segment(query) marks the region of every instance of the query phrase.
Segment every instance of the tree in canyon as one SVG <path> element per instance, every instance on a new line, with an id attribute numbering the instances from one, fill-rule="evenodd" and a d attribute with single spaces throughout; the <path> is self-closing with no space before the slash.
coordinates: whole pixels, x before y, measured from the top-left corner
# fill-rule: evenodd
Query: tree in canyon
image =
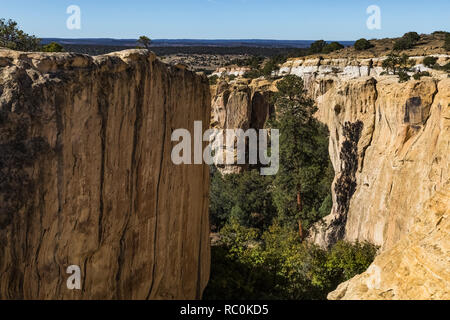
<path id="1" fill-rule="evenodd" d="M 334 175 L 328 153 L 328 129 L 313 116 L 317 109 L 313 101 L 307 97 L 303 81 L 300 77 L 289 75 L 277 84 L 278 91 L 274 97 L 274 104 L 276 108 L 276 116 L 270 120 L 270 127 L 280 129 L 280 170 L 274 181 L 273 199 L 278 212 L 279 219 L 282 224 L 299 228 L 300 233 L 329 212 L 331 208 L 331 183 Z"/>

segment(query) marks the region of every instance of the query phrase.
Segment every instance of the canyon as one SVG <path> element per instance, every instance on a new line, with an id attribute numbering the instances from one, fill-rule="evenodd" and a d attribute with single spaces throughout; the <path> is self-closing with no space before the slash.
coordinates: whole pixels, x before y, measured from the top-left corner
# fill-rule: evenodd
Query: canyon
<path id="1" fill-rule="evenodd" d="M 277 75 L 282 76 L 292 74 L 302 77 L 309 94 L 315 101 L 318 107 L 317 118 L 328 126 L 330 133 L 329 153 L 336 175 L 333 184 L 333 208 L 331 214 L 315 225 L 310 232 L 309 241 L 323 247 L 329 247 L 340 240 L 370 242 L 380 247 L 380 255 L 368 271 L 343 285 L 330 295 L 329 299 L 419 299 L 448 298 L 450 255 L 448 231 L 450 163 L 450 80 L 445 73 L 435 71 L 422 66 L 423 57 L 414 57 L 417 69 L 430 71 L 431 77 L 399 83 L 397 76 L 382 75 L 382 58 L 364 59 L 292 59 L 282 65 Z M 276 90 L 276 81 L 270 83 L 261 80 L 237 79 L 228 84 L 219 83 L 213 98 L 212 108 L 214 123 L 227 128 L 251 122 L 257 107 L 252 101 L 252 94 L 264 92 L 265 96 Z M 238 122 L 223 121 L 229 113 L 243 115 Z M 266 99 L 261 105 L 269 104 L 260 115 L 263 119 L 272 108 Z M 438 60 L 440 64 L 448 63 L 449 55 L 439 55 Z M 226 100 L 220 88 L 235 88 L 230 92 L 226 92 Z M 225 168 L 224 172 L 237 172 L 236 168 Z M 241 97 L 234 100 L 229 97 Z"/>
<path id="2" fill-rule="evenodd" d="M 208 128 L 210 119 L 210 97 L 208 79 L 181 68 L 167 66 L 146 50 L 129 50 L 96 57 L 70 53 L 27 53 L 0 49 L 0 299 L 200 299 L 209 278 L 210 261 L 208 208 L 209 186 L 209 171 L 206 165 L 174 166 L 170 156 L 173 145 L 170 139 L 173 130 L 179 128 L 193 129 L 194 121 L 199 121 Z M 70 290 L 66 287 L 67 269 L 71 264 L 81 268 L 81 290 Z"/>
<path id="3" fill-rule="evenodd" d="M 170 155 L 175 142 L 171 141 L 173 131 L 182 127 L 193 133 L 194 121 L 202 121 L 203 128 L 234 129 L 262 129 L 275 110 L 270 100 L 277 81 L 240 78 L 210 87 L 207 79 L 181 66 L 167 66 L 146 50 L 130 50 L 94 57 L 71 53 L 25 53 L 0 49 L 0 299 L 200 299 L 209 279 L 210 260 L 209 191 L 209 168 L 205 165 L 173 165 Z M 450 257 L 448 215 L 450 211 L 450 78 L 444 73 L 425 68 L 422 57 L 415 57 L 417 70 L 430 71 L 431 77 L 399 83 L 396 76 L 382 75 L 382 59 L 291 59 L 282 65 L 276 76 L 297 75 L 303 78 L 307 90 L 318 106 L 317 118 L 328 126 L 330 133 L 329 153 L 336 174 L 333 184 L 333 211 L 310 231 L 308 241 L 326 248 L 340 240 L 372 242 L 380 247 L 379 256 L 367 271 L 344 283 L 329 295 L 329 299 L 448 299 Z M 82 290 L 68 290 L 66 268 L 72 265 L 81 266 Z M 217 70 L 216 75 L 230 74 L 241 77 L 247 70 L 231 68 Z M 246 166 L 225 166 L 220 169 L 224 174 L 242 172 Z M 449 55 L 439 55 L 438 64 L 448 63 Z"/>

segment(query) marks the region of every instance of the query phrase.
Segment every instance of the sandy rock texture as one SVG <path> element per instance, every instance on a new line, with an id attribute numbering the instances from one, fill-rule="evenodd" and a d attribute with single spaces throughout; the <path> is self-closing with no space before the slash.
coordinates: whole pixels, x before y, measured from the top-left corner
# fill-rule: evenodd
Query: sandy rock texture
<path id="1" fill-rule="evenodd" d="M 232 83 L 228 83 L 224 81 L 220 81 L 217 86 L 212 87 L 212 102 L 211 127 L 217 129 L 241 129 L 245 131 L 249 129 L 263 129 L 273 109 L 270 97 L 273 89 L 271 84 L 266 81 L 255 81 L 251 82 L 244 80 Z M 217 167 L 224 174 L 239 173 L 247 167 L 244 165 L 222 165 Z M 228 144 L 233 145 L 234 141 L 228 142 L 225 138 L 224 146 L 225 150 Z M 223 152 L 226 156 L 228 149 Z"/>
<path id="2" fill-rule="evenodd" d="M 415 216 L 430 197 L 441 189 L 450 176 L 450 79 L 438 80 L 430 78 L 404 83 L 398 83 L 397 79 L 392 77 L 363 77 L 356 79 L 341 81 L 318 80 L 311 90 L 316 97 L 319 108 L 318 117 L 330 127 L 330 154 L 336 173 L 336 177 L 333 188 L 334 194 L 334 206 L 332 214 L 326 218 L 325 227 L 318 227 L 321 231 L 313 235 L 314 242 L 326 246 L 342 238 L 349 240 L 369 241 L 387 249 L 393 245 L 412 228 Z"/>
<path id="3" fill-rule="evenodd" d="M 391 248 L 379 255 L 369 269 L 364 273 L 341 285 L 333 292 L 329 294 L 328 298 L 334 300 L 340 299 L 347 300 L 369 299 L 374 300 L 388 299 L 405 300 L 416 299 L 423 300 L 434 299 L 446 300 L 450 299 L 450 243 L 449 239 L 450 229 L 450 181 L 431 198 L 417 214 L 411 231 Z"/>
<path id="4" fill-rule="evenodd" d="M 449 299 L 450 242 L 448 218 L 450 207 L 450 79 L 423 78 L 419 81 L 400 83 L 394 77 L 361 77 L 343 81 L 317 78 L 310 86 L 310 91 L 315 97 L 319 107 L 318 117 L 330 127 L 330 154 L 336 173 L 333 189 L 333 212 L 319 224 L 309 239 L 326 248 L 341 239 L 352 241 L 367 241 L 379 245 L 381 254 L 365 273 L 340 286 L 336 291 L 330 294 L 329 299 Z"/>
<path id="5" fill-rule="evenodd" d="M 174 166 L 171 160 L 171 134 L 175 129 L 184 128 L 193 132 L 194 121 L 201 121 L 206 129 L 210 124 L 210 93 L 207 79 L 185 70 L 164 65 L 146 50 L 130 50 L 97 57 L 65 53 L 60 54 L 24 53 L 0 50 L 0 299 L 200 299 L 209 277 L 209 223 L 208 218 L 209 170 L 204 165 Z M 67 268 L 70 264 L 81 267 L 82 290 L 67 290 Z"/>
<path id="6" fill-rule="evenodd" d="M 433 299 L 448 298 L 450 261 L 448 245 L 450 241 L 447 219 L 450 204 L 448 200 L 450 173 L 450 79 L 444 74 L 400 83 L 396 76 L 383 76 L 373 72 L 381 63 L 379 58 L 350 62 L 346 59 L 322 61 L 318 60 L 291 61 L 285 74 L 297 74 L 303 78 L 308 92 L 316 102 L 319 110 L 316 116 L 330 129 L 330 155 L 336 174 L 333 184 L 333 208 L 331 214 L 311 230 L 309 240 L 323 247 L 329 247 L 339 240 L 356 241 L 368 241 L 379 246 L 381 254 L 366 273 L 341 286 L 338 290 L 329 296 L 333 299 Z M 227 117 L 221 95 L 218 91 L 213 97 L 213 119 L 224 119 L 216 122 L 225 128 Z M 244 104 L 238 98 L 232 110 L 239 110 L 240 124 L 250 120 L 248 90 L 244 85 Z M 273 85 L 267 85 L 262 89 L 270 92 L 275 90 Z M 334 66 L 330 70 L 326 71 L 327 66 Z"/>

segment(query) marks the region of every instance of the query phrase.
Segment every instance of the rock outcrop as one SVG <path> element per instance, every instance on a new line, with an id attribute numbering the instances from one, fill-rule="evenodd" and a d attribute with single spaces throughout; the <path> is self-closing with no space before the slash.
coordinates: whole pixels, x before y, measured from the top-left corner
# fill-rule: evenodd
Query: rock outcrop
<path id="1" fill-rule="evenodd" d="M 374 58 L 362 60 L 335 59 L 323 60 L 290 60 L 280 70 L 280 75 L 295 74 L 303 78 L 308 92 L 316 102 L 319 110 L 316 116 L 322 122 L 328 125 L 330 132 L 330 155 L 336 174 L 333 184 L 333 209 L 331 214 L 315 226 L 308 240 L 327 248 L 342 238 L 349 241 L 368 241 L 380 246 L 381 255 L 366 273 L 342 285 L 330 298 L 358 299 L 431 299 L 448 298 L 448 285 L 450 280 L 449 237 L 447 217 L 450 206 L 448 201 L 450 173 L 450 80 L 445 73 L 432 71 L 432 76 L 399 84 L 398 77 L 381 75 L 381 59 Z M 381 282 L 379 288 L 371 284 L 375 273 Z M 441 55 L 438 63 L 448 63 L 448 56 Z M 422 57 L 416 57 L 417 67 L 421 68 Z"/>
<path id="2" fill-rule="evenodd" d="M 257 82 L 259 81 L 249 82 L 244 80 L 232 83 L 222 81 L 216 86 L 212 88 L 212 104 L 211 127 L 217 129 L 241 129 L 245 131 L 249 129 L 263 129 L 273 109 L 271 102 L 271 91 L 273 89 L 270 83 L 266 81 Z M 246 168 L 246 165 L 232 165 L 226 164 L 218 166 L 219 170 L 224 174 L 239 173 Z M 225 141 L 223 146 L 226 150 L 228 143 L 235 143 Z M 224 155 L 228 151 L 224 150 Z"/>
<path id="3" fill-rule="evenodd" d="M 317 80 L 311 88 L 315 95 L 319 108 L 318 118 L 330 128 L 330 154 L 336 173 L 334 188 L 334 205 L 333 212 L 326 220 L 325 227 L 318 227 L 321 231 L 313 235 L 314 242 L 326 246 L 333 243 L 343 235 L 348 240 L 370 241 L 386 249 L 393 245 L 412 228 L 415 216 L 423 205 L 435 192 L 439 191 L 450 177 L 450 105 L 450 79 L 438 80 L 430 78 L 404 83 L 398 83 L 397 79 L 392 77 L 364 77 L 345 81 L 325 79 Z M 348 127 L 357 125 L 361 126 L 359 134 L 348 134 Z M 348 144 L 356 144 L 356 151 L 348 148 Z M 344 191 L 352 194 L 341 195 Z"/>
<path id="4" fill-rule="evenodd" d="M 450 281 L 449 238 L 448 216 L 450 208 L 449 196 L 450 166 L 450 79 L 423 78 L 419 81 L 400 83 L 393 77 L 363 77 L 343 81 L 326 79 L 316 79 L 310 88 L 319 106 L 318 117 L 330 128 L 330 154 L 337 175 L 333 186 L 334 196 L 333 211 L 310 237 L 313 241 L 323 246 L 328 246 L 340 239 L 351 241 L 368 241 L 381 246 L 381 254 L 367 272 L 342 285 L 330 295 L 329 299 L 449 299 L 448 290 Z"/>
<path id="5" fill-rule="evenodd" d="M 318 77 L 331 75 L 339 77 L 342 80 L 369 76 L 376 77 L 381 75 L 384 70 L 382 66 L 383 62 L 387 57 L 371 58 L 364 59 L 350 58 L 331 59 L 327 58 L 307 58 L 301 59 L 295 58 L 291 59 L 284 63 L 276 73 L 277 76 L 283 76 L 291 74 L 304 78 L 306 84 Z M 437 76 L 443 74 L 423 65 L 424 56 L 414 56 L 409 58 L 415 62 L 414 71 L 427 71 Z M 435 55 L 438 65 L 444 65 L 450 60 L 450 56 L 445 54 Z"/>
<path id="6" fill-rule="evenodd" d="M 175 166 L 171 160 L 171 132 L 182 127 L 193 132 L 194 121 L 201 121 L 206 129 L 210 124 L 210 93 L 207 79 L 185 70 L 166 66 L 145 50 L 133 50 L 95 57 L 66 53 L 60 54 L 22 53 L 3 50 L 0 54 L 0 299 L 200 299 L 209 277 L 209 224 L 208 217 L 209 171 L 205 165 Z M 69 276 L 66 272 L 71 264 L 81 268 L 81 290 L 69 290 L 65 284 Z"/>
<path id="7" fill-rule="evenodd" d="M 433 196 L 417 214 L 411 231 L 391 248 L 378 256 L 367 272 L 357 276 L 351 280 L 340 285 L 337 290 L 331 293 L 328 298 L 333 300 L 340 299 L 356 300 L 361 299 L 373 300 L 390 299 L 403 300 L 434 299 L 446 300 L 450 299 L 450 243 L 449 239 L 450 229 L 450 181 Z"/>

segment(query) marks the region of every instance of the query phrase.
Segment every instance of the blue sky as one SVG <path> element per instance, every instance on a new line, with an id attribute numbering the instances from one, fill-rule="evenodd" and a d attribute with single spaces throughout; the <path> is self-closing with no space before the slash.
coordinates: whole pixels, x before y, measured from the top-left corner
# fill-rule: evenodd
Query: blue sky
<path id="1" fill-rule="evenodd" d="M 234 39 L 327 40 L 355 40 L 362 37 L 377 38 L 399 36 L 408 31 L 416 31 L 420 33 L 430 33 L 437 30 L 450 31 L 450 0 L 326 0 L 307 1 L 303 0 L 130 0 L 126 1 L 110 0 L 15 0 L 11 1 L 0 0 L 0 17 L 15 19 L 26 32 L 42 37 L 91 38 L 97 37 L 114 38 L 136 38 L 144 33 L 154 39 L 166 38 L 171 39 Z M 66 12 L 68 5 L 78 5 L 81 9 L 81 30 L 70 30 L 66 28 L 66 21 L 69 16 Z M 369 5 L 378 5 L 381 10 L 381 30 L 369 30 L 366 25 L 366 21 L 369 16 L 365 11 Z"/>

